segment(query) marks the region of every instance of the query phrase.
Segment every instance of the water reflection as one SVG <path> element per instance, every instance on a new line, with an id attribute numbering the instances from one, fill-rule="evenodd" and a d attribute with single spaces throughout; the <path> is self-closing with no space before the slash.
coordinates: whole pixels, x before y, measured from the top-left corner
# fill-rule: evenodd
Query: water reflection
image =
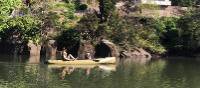
<path id="1" fill-rule="evenodd" d="M 40 56 L 30 56 L 27 63 L 33 64 L 40 63 Z"/>
<path id="2" fill-rule="evenodd" d="M 140 63 L 136 61 L 129 59 L 123 60 L 118 64 L 116 65 L 77 65 L 57 65 L 35 64 L 24 63 L 8 62 L 0 62 L 0 88 L 200 88 L 200 62 L 196 60 L 187 60 L 189 59 L 183 60 L 177 59 L 161 60 L 156 60 L 144 63 Z"/>
<path id="3" fill-rule="evenodd" d="M 134 64 L 132 63 L 141 64 L 146 64 L 151 61 L 151 58 L 128 58 L 124 59 L 120 59 L 119 63 L 122 64 Z"/>
<path id="4" fill-rule="evenodd" d="M 100 72 L 100 70 L 103 71 L 108 74 L 113 71 L 116 71 L 116 65 L 48 65 L 48 69 L 54 70 L 58 70 L 58 69 L 62 72 L 59 72 L 61 76 L 60 75 L 61 79 L 63 79 L 68 75 L 70 75 L 74 72 L 81 70 L 86 74 L 83 75 L 89 76 L 91 73 L 93 69 L 98 69 Z"/>
<path id="5" fill-rule="evenodd" d="M 30 65 L 19 63 L 15 63 L 11 62 L 13 63 L 1 63 L 0 68 L 1 66 L 0 70 L 2 74 L 0 74 L 0 80 L 5 80 L 4 81 L 4 83 L 0 84 L 3 87 L 0 88 L 35 88 L 32 86 L 36 86 L 34 87 L 37 88 L 45 87 L 45 81 L 42 79 L 47 79 L 44 77 L 46 77 L 43 71 L 44 68 L 37 65 Z M 3 81 L 0 82 L 1 83 Z M 42 80 L 39 80 L 40 79 Z"/>

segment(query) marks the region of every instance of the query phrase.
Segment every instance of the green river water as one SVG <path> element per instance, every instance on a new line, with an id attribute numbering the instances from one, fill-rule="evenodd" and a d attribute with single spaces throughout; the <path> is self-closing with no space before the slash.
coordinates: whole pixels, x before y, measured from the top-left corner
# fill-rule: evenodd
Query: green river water
<path id="1" fill-rule="evenodd" d="M 200 61 L 196 60 L 180 59 L 174 58 L 176 59 L 164 60 L 163 59 L 148 61 L 149 62 L 143 61 L 135 61 L 129 59 L 121 61 L 116 65 L 102 65 L 94 66 L 96 65 L 76 66 L 65 66 L 41 64 L 32 64 L 25 61 L 17 60 L 13 60 L 10 58 L 1 55 L 0 68 L 0 88 L 200 88 Z"/>

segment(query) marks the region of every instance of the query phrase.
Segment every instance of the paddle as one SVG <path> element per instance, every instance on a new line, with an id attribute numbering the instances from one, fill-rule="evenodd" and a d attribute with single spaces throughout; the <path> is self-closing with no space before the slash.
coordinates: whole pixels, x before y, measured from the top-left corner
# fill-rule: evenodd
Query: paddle
<path id="1" fill-rule="evenodd" d="M 93 61 L 97 62 L 101 61 L 98 59 L 93 59 Z"/>

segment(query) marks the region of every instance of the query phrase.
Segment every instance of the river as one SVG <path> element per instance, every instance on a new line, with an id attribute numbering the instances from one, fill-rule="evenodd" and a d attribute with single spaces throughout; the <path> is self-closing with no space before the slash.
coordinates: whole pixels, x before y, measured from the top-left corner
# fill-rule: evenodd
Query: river
<path id="1" fill-rule="evenodd" d="M 140 62 L 129 60 L 129 59 L 121 61 L 116 65 L 93 65 L 77 66 L 69 65 L 71 66 L 50 65 L 39 63 L 41 64 L 32 64 L 22 60 L 14 60 L 8 56 L 1 56 L 0 63 L 0 88 L 200 88 L 200 61 L 196 60 L 186 59 L 181 59 L 175 58 L 166 60 L 162 59 L 153 60 L 148 62 Z"/>

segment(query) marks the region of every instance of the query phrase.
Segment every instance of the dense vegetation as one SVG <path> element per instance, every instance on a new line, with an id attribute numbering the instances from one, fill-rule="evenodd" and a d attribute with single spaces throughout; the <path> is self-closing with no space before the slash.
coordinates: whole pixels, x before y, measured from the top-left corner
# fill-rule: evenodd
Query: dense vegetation
<path id="1" fill-rule="evenodd" d="M 200 3 L 200 1 L 198 0 L 171 0 L 173 5 L 183 6 L 187 7 L 188 6 L 192 6 L 199 5 Z"/>
<path id="2" fill-rule="evenodd" d="M 88 40 L 94 43 L 101 38 L 105 38 L 110 40 L 120 47 L 120 49 L 124 49 L 127 50 L 136 47 L 141 47 L 147 50 L 152 53 L 157 54 L 189 54 L 198 53 L 200 38 L 200 18 L 199 20 L 200 15 L 199 10 L 193 9 L 183 16 L 181 17 L 167 17 L 157 18 L 134 16 L 121 16 L 118 12 L 115 6 L 116 2 L 115 0 L 98 0 L 99 4 L 99 12 L 95 12 L 97 11 L 87 13 L 82 16 L 76 16 L 75 13 L 80 10 L 82 11 L 87 10 L 88 6 L 77 1 L 66 0 L 61 2 L 55 1 L 46 1 L 48 2 L 40 1 L 23 2 L 20 0 L 3 0 L 0 8 L 0 37 L 1 41 L 0 43 L 5 42 L 15 44 L 22 44 L 26 43 L 31 40 L 36 44 L 41 44 L 47 40 L 52 39 L 56 39 L 59 47 L 63 47 L 72 48 L 82 40 Z M 173 3 L 174 5 L 187 6 L 192 6 L 196 5 L 199 1 L 189 0 L 174 0 Z"/>

